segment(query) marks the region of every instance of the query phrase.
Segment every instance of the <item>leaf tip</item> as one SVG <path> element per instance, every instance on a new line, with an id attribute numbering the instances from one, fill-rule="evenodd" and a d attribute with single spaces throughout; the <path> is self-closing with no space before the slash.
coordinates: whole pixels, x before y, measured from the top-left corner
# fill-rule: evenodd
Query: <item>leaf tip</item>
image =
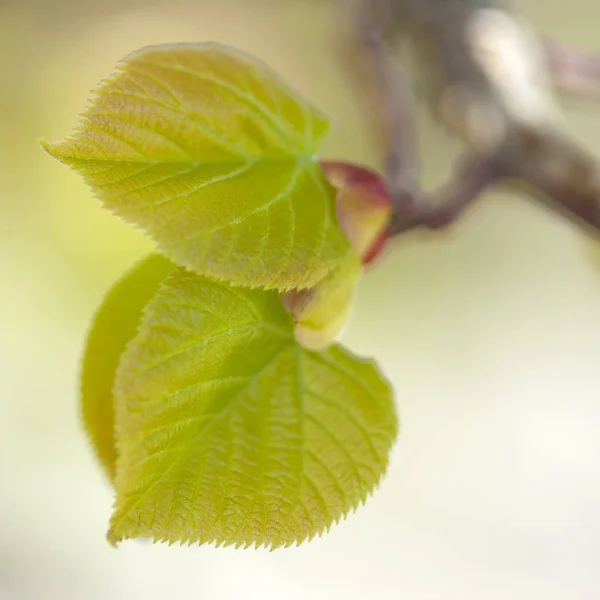
<path id="1" fill-rule="evenodd" d="M 54 153 L 53 148 L 56 144 L 56 143 L 49 142 L 43 139 L 38 139 L 38 142 L 42 149 L 49 155 L 54 157 Z"/>
<path id="2" fill-rule="evenodd" d="M 115 535 L 114 528 L 111 526 L 108 531 L 106 535 L 106 538 L 109 543 L 114 549 L 118 549 L 119 547 L 119 543 L 123 540 L 122 536 Z"/>
<path id="3" fill-rule="evenodd" d="M 49 142 L 40 138 L 38 141 L 41 147 L 47 154 L 63 163 L 64 161 L 64 154 L 61 150 L 61 146 L 65 145 L 63 141 Z"/>

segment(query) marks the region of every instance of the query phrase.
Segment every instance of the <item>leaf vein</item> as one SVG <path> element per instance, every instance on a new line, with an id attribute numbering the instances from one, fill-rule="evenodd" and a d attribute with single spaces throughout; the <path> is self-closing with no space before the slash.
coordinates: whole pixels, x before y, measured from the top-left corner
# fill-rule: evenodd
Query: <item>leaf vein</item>
<path id="1" fill-rule="evenodd" d="M 290 138 L 294 138 L 298 139 L 296 132 L 290 130 L 281 123 L 274 119 L 269 108 L 265 105 L 233 85 L 218 78 L 185 66 L 168 64 L 160 62 L 155 63 L 147 63 L 172 71 L 185 73 L 194 77 L 202 81 L 210 83 L 227 91 L 251 108 L 262 117 L 263 121 L 266 125 L 265 129 L 269 130 L 273 134 L 283 143 L 283 148 L 290 145 Z"/>

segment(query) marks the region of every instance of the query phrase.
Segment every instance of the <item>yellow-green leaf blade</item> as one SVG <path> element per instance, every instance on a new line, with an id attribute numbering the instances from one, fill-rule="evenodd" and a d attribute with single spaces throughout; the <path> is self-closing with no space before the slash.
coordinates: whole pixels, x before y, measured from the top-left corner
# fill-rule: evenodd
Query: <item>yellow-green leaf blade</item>
<path id="1" fill-rule="evenodd" d="M 170 275 L 157 295 L 149 302 L 139 333 L 123 355 L 115 385 L 117 402 L 116 426 L 119 455 L 116 480 L 117 498 L 108 538 L 114 542 L 125 538 L 144 537 L 173 542 L 279 546 L 299 542 L 322 532 L 367 498 L 383 475 L 398 427 L 391 389 L 372 363 L 360 359 L 336 346 L 320 353 L 306 351 L 293 338 L 293 323 L 276 293 L 228 287 L 179 270 Z"/>
<path id="2" fill-rule="evenodd" d="M 123 60 L 112 77 L 103 82 L 86 109 L 74 133 L 61 142 L 45 145 L 48 152 L 80 173 L 109 210 L 144 229 L 170 259 L 198 273 L 239 285 L 284 289 L 310 287 L 332 270 L 348 245 L 335 219 L 335 193 L 312 158 L 330 129 L 328 119 L 294 93 L 262 63 L 232 49 L 213 44 L 180 44 L 144 48 Z"/>
<path id="3" fill-rule="evenodd" d="M 87 434 L 97 458 L 110 479 L 114 481 L 117 456 L 114 437 L 114 403 L 112 390 L 118 363 L 127 343 L 135 336 L 144 306 L 158 290 L 162 281 L 175 266 L 161 255 L 153 255 L 141 262 L 115 284 L 106 296 L 95 315 L 86 342 L 82 365 L 80 399 L 82 416 Z"/>
<path id="4" fill-rule="evenodd" d="M 356 285 L 362 273 L 362 268 L 359 257 L 354 250 L 350 249 L 339 265 L 314 287 L 299 291 L 293 290 L 282 295 L 283 303 L 290 312 L 295 323 L 295 338 L 304 347 L 311 350 L 319 350 L 327 348 L 338 339 L 349 317 L 355 293 Z"/>

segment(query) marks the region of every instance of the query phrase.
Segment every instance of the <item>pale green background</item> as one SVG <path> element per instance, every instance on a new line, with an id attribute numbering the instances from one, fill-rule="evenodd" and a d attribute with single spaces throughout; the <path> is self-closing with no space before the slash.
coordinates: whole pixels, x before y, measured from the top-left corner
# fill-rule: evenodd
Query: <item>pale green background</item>
<path id="1" fill-rule="evenodd" d="M 396 388 L 403 429 L 387 479 L 369 503 L 327 536 L 301 547 L 275 552 L 153 546 L 131 541 L 115 551 L 103 540 L 112 501 L 111 493 L 83 438 L 77 407 L 77 369 L 85 330 L 93 310 L 111 282 L 151 247 L 140 235 L 102 210 L 77 176 L 42 153 L 35 140 L 60 138 L 70 130 L 90 90 L 124 54 L 148 43 L 213 40 L 230 43 L 263 57 L 309 98 L 338 119 L 338 127 L 327 148 L 328 155 L 373 162 L 374 156 L 363 118 L 338 63 L 329 2 L 278 0 L 153 1 L 4 0 L 0 5 L 0 479 L 0 600 L 98 600 L 179 598 L 217 600 L 324 599 L 597 599 L 600 593 L 600 275 L 580 234 L 519 198 L 491 195 L 453 231 L 437 237 L 411 234 L 396 245 L 379 270 L 364 280 L 345 341 L 358 352 L 376 356 Z M 600 51 L 600 1 L 531 0 L 525 7 L 542 30 Z M 567 116 L 575 133 L 600 154 L 600 107 L 569 102 Z M 424 148 L 429 183 L 439 182 L 448 169 L 452 150 L 442 134 L 427 124 Z"/>

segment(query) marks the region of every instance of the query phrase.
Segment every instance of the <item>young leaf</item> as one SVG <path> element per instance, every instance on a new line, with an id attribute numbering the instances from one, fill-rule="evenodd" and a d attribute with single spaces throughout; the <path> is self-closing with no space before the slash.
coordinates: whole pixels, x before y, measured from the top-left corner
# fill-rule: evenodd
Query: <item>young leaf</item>
<path id="1" fill-rule="evenodd" d="M 295 322 L 294 333 L 296 340 L 305 348 L 315 350 L 325 349 L 333 343 L 341 333 L 348 319 L 354 298 L 356 285 L 362 273 L 362 268 L 359 255 L 350 249 L 343 261 L 324 279 L 312 288 L 298 291 L 294 290 L 281 295 L 284 305 L 290 312 Z"/>
<path id="2" fill-rule="evenodd" d="M 135 336 L 143 308 L 154 294 L 158 291 L 160 284 L 174 265 L 161 255 L 153 255 L 140 263 L 117 283 L 106 296 L 96 314 L 86 342 L 81 375 L 81 409 L 85 428 L 96 456 L 110 479 L 114 481 L 116 465 L 116 453 L 114 437 L 114 416 L 113 385 L 118 363 L 127 343 Z"/>
<path id="3" fill-rule="evenodd" d="M 201 274 L 240 285 L 285 290 L 312 286 L 333 269 L 349 246 L 335 219 L 335 193 L 312 158 L 331 128 L 327 119 L 290 89 L 262 63 L 233 49 L 214 44 L 177 44 L 144 48 L 121 61 L 114 75 L 100 85 L 72 135 L 60 142 L 45 145 L 46 151 L 81 174 L 107 208 L 128 221 L 143 228 L 157 243 L 160 250 L 175 262 Z"/>
<path id="4" fill-rule="evenodd" d="M 293 323 L 275 292 L 228 287 L 179 269 L 168 276 L 157 295 L 147 305 L 138 334 L 123 355 L 115 381 L 117 450 L 116 504 L 107 538 L 114 543 L 124 538 L 151 537 L 156 541 L 277 546 L 298 543 L 324 531 L 367 497 L 385 472 L 391 447 L 397 433 L 397 420 L 390 387 L 372 363 L 358 358 L 337 346 L 320 353 L 305 351 L 293 338 Z"/>
<path id="5" fill-rule="evenodd" d="M 309 289 L 293 290 L 282 294 L 283 303 L 290 312 L 295 322 L 295 337 L 303 347 L 314 350 L 326 348 L 338 339 L 350 313 L 356 285 L 362 273 L 362 265 L 371 262 L 383 248 L 387 235 L 387 229 L 392 207 L 391 197 L 381 176 L 368 168 L 350 163 L 323 161 L 321 166 L 326 176 L 337 190 L 336 209 L 338 221 L 351 246 L 342 260 L 325 278 Z"/>

